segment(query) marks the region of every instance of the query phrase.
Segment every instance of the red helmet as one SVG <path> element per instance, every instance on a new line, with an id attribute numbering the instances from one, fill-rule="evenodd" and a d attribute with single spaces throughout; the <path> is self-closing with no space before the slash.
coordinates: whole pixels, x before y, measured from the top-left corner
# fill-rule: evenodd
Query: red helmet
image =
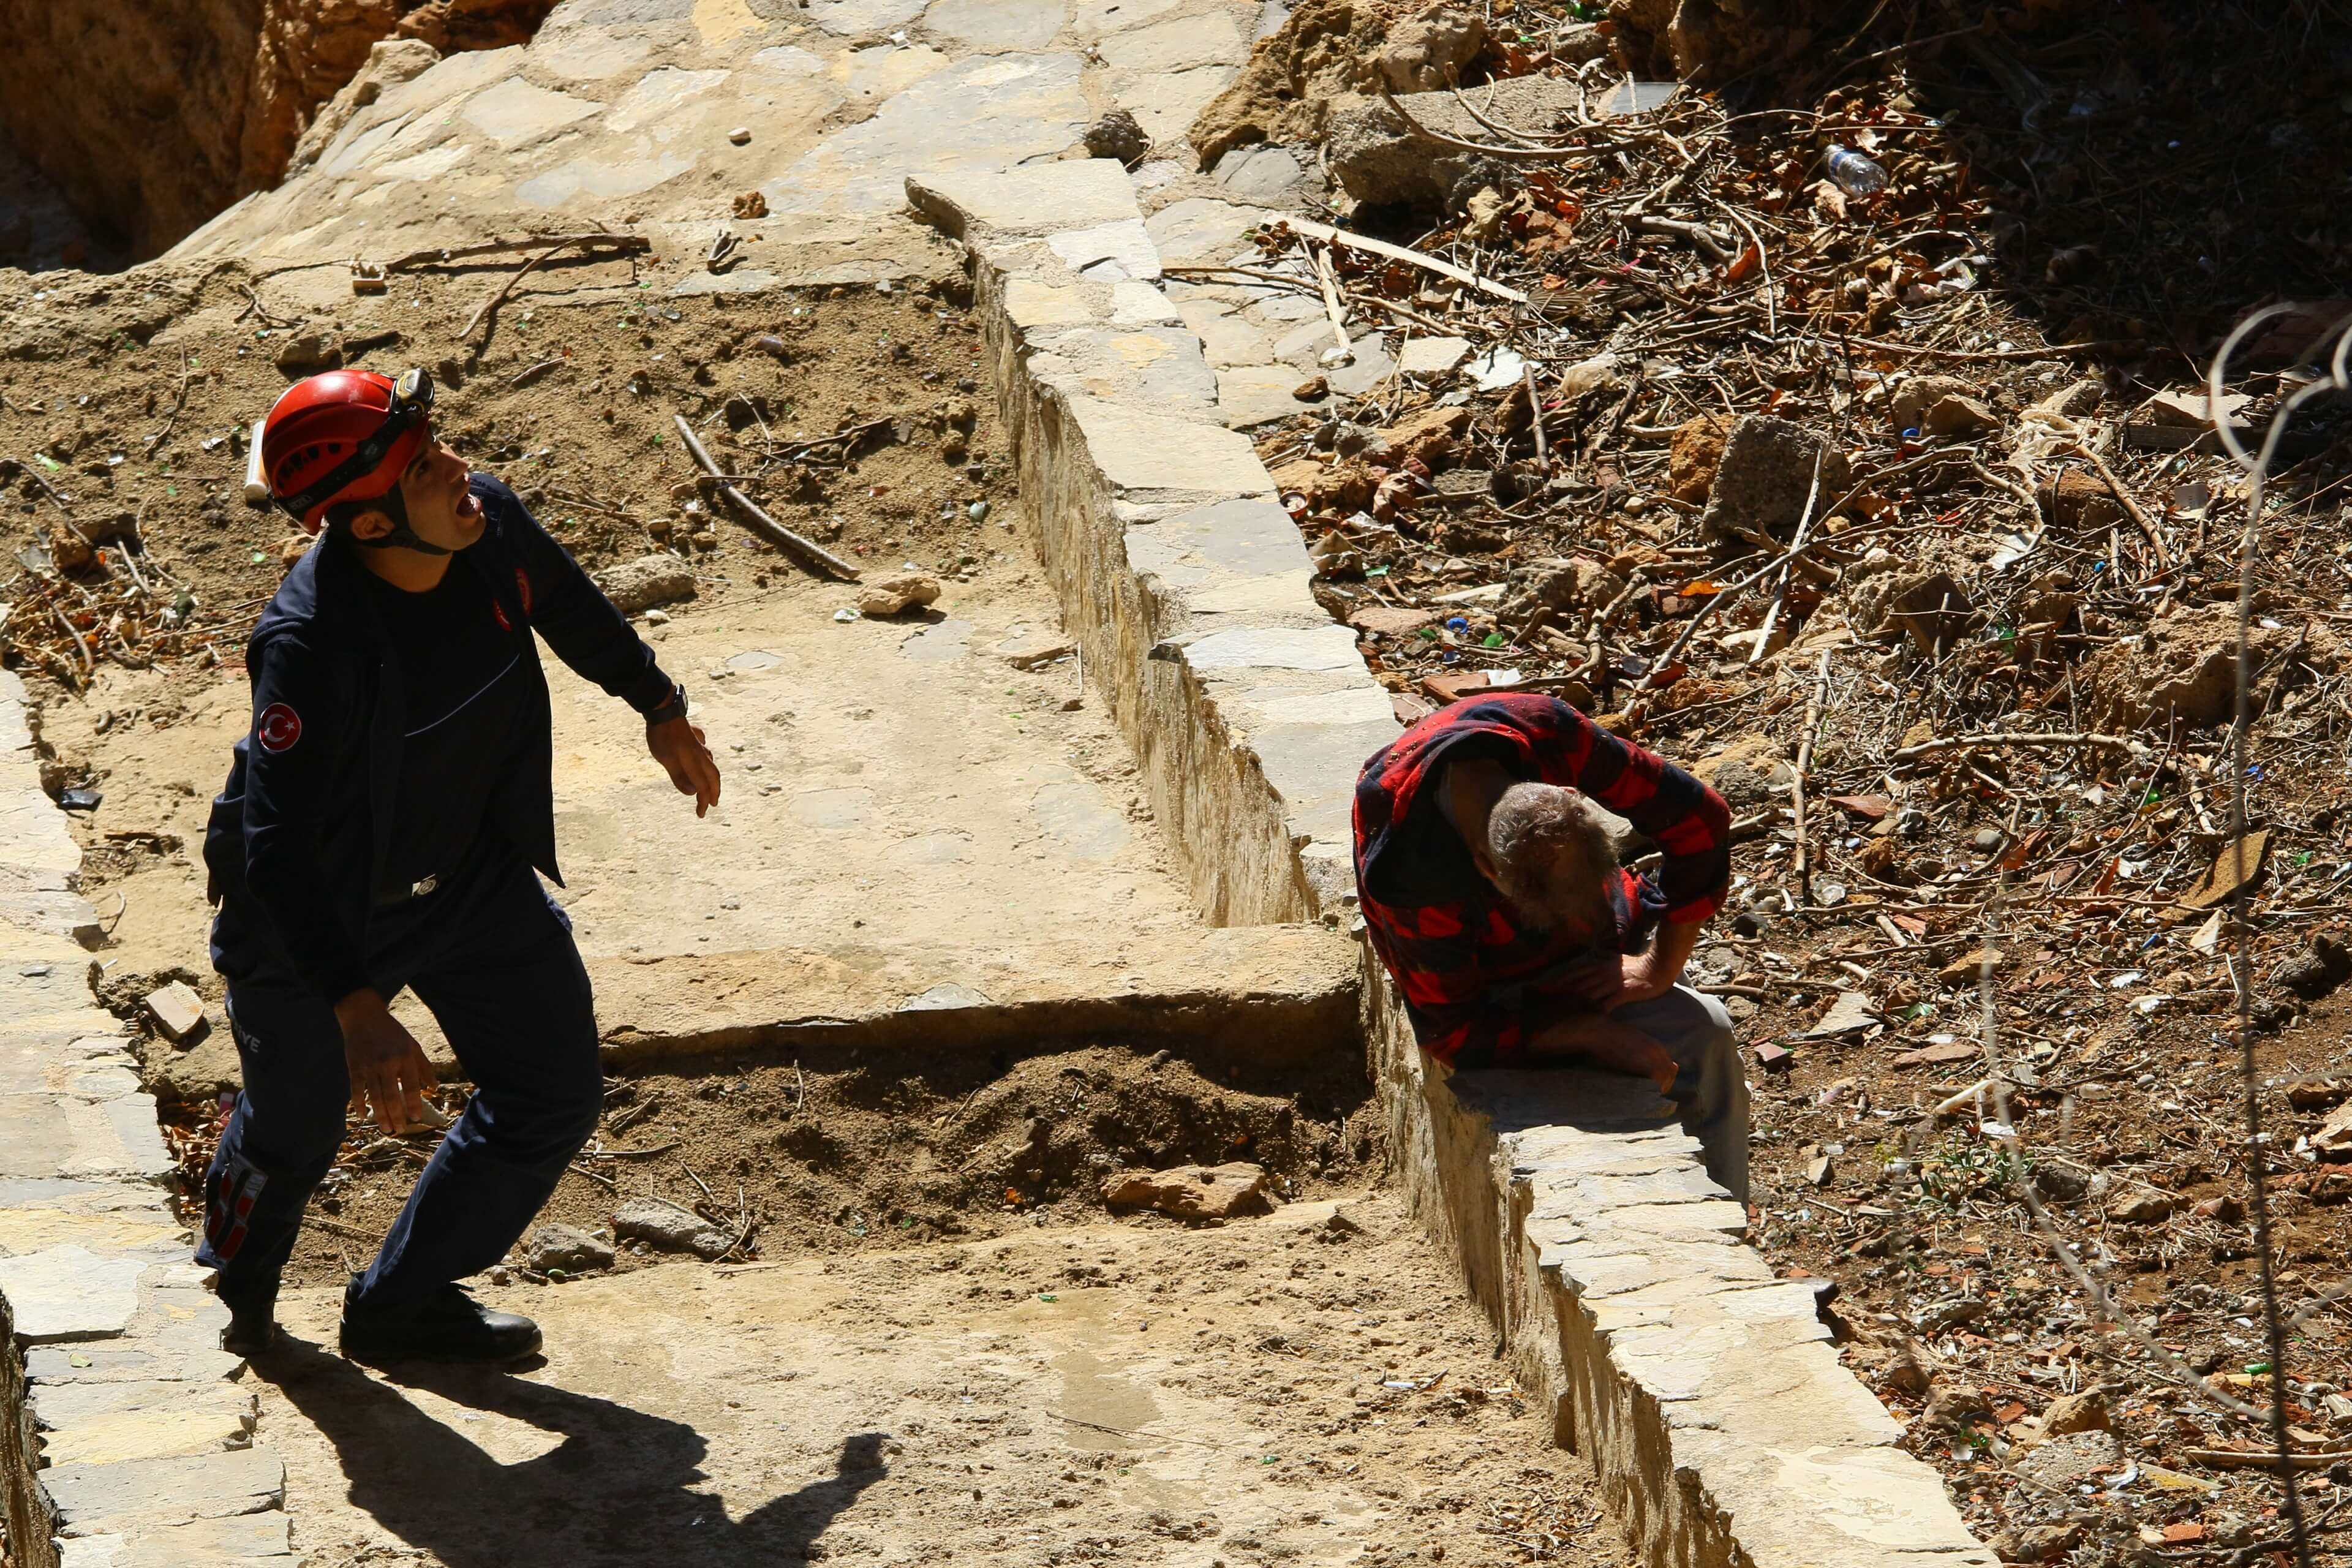
<path id="1" fill-rule="evenodd" d="M 427 438 L 426 419 L 432 402 L 432 382 L 422 371 L 409 370 L 396 380 L 368 371 L 341 370 L 312 376 L 293 384 L 278 399 L 266 418 L 262 440 L 262 468 L 275 500 L 311 534 L 320 531 L 327 509 L 337 502 L 374 499 L 389 494 Z"/>

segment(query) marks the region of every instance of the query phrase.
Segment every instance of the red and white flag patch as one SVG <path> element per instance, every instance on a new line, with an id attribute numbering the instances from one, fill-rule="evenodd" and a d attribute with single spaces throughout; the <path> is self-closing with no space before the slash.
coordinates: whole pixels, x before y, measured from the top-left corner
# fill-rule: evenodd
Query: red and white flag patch
<path id="1" fill-rule="evenodd" d="M 299 742 L 302 731 L 302 721 L 290 706 L 281 702 L 268 705 L 260 715 L 256 727 L 256 738 L 264 749 L 274 753 L 284 752 Z"/>

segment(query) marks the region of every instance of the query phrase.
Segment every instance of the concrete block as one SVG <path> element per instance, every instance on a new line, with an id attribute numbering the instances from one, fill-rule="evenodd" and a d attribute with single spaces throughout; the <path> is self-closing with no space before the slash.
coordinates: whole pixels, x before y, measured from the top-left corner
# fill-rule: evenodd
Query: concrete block
<path id="1" fill-rule="evenodd" d="M 138 1283 L 145 1265 L 141 1260 L 104 1257 L 81 1246 L 68 1245 L 0 1259 L 0 1293 L 10 1304 L 19 1342 L 33 1345 L 114 1338 L 124 1332 L 139 1307 Z"/>

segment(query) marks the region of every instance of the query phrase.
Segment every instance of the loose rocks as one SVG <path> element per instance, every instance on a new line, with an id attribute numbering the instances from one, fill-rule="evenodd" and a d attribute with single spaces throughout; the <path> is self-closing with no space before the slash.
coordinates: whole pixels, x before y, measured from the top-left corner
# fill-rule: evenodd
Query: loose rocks
<path id="1" fill-rule="evenodd" d="M 1486 42 L 1486 28 L 1480 17 L 1438 6 L 1394 27 L 1374 64 L 1390 89 L 1398 93 L 1439 90 L 1458 82 L 1461 71 L 1481 52 Z"/>
<path id="2" fill-rule="evenodd" d="M 297 335 L 280 347 L 274 360 L 277 368 L 289 376 L 301 377 L 341 367 L 343 362 L 340 336 L 332 331 L 316 331 Z"/>
<path id="3" fill-rule="evenodd" d="M 1751 733 L 1700 761 L 1691 772 L 1720 795 L 1737 816 L 1769 809 L 1794 788 L 1795 771 L 1786 761 L 1782 745 L 1769 736 Z"/>
<path id="4" fill-rule="evenodd" d="M 2328 994 L 2352 975 L 2352 952 L 2345 945 L 2324 934 L 2315 935 L 2309 947 L 2286 960 L 2276 972 L 2275 980 L 2283 988 L 2308 1000 L 2316 1000 Z"/>
<path id="5" fill-rule="evenodd" d="M 1159 1172 L 1126 1171 L 1107 1180 L 1102 1190 L 1105 1203 L 1114 1208 L 1148 1207 L 1181 1219 L 1225 1218 L 1266 1208 L 1267 1173 L 1259 1165 L 1235 1163 L 1212 1167 L 1184 1166 Z"/>
<path id="6" fill-rule="evenodd" d="M 648 556 L 609 567 L 593 574 L 598 586 L 623 613 L 636 613 L 667 603 L 693 597 L 697 589 L 692 571 L 681 559 L 666 553 Z"/>
<path id="7" fill-rule="evenodd" d="M 2226 722 L 2234 712 L 2236 622 L 2233 606 L 2218 605 L 2179 610 L 2150 625 L 2143 634 L 2102 647 L 2082 665 L 2080 679 L 2091 693 L 2091 729 L 2126 734 L 2160 717 L 2195 729 Z M 2253 710 L 2260 714 L 2280 692 L 2308 684 L 2340 667 L 2340 646 L 2325 625 L 2264 626 L 2258 622 L 2250 630 Z"/>
<path id="8" fill-rule="evenodd" d="M 147 994 L 143 1005 L 162 1033 L 175 1045 L 187 1046 L 198 1039 L 206 1026 L 202 998 L 184 982 L 173 982 Z"/>
<path id="9" fill-rule="evenodd" d="M 1939 1381 L 1932 1387 L 1921 1417 L 1932 1426 L 1949 1428 L 1964 1428 L 1975 1421 L 1990 1419 L 1990 1405 L 1980 1389 Z"/>
<path id="10" fill-rule="evenodd" d="M 1758 533 L 1785 538 L 1791 533 L 1813 495 L 1815 519 L 1843 495 L 1850 483 L 1849 464 L 1843 454 L 1831 448 L 1825 437 L 1795 422 L 1753 414 L 1737 420 L 1727 437 L 1701 525 L 1708 538 L 1746 537 Z M 1814 493 L 1818 463 L 1818 495 Z"/>
<path id="11" fill-rule="evenodd" d="M 614 1215 L 614 1231 L 620 1238 L 642 1240 L 663 1250 L 692 1252 L 705 1258 L 716 1258 L 730 1250 L 734 1239 L 689 1210 L 661 1199 L 637 1198 L 625 1202 Z"/>
<path id="12" fill-rule="evenodd" d="M 615 1258 L 613 1247 L 593 1234 L 568 1226 L 551 1224 L 539 1226 L 529 1237 L 524 1254 L 524 1266 L 536 1272 L 574 1274 L 612 1268 Z"/>
<path id="13" fill-rule="evenodd" d="M 2170 1194 L 2145 1190 L 2133 1190 L 2119 1198 L 2108 1207 L 2108 1217 L 2124 1223 L 2148 1224 L 2163 1220 L 2170 1215 L 2176 1205 Z"/>
<path id="14" fill-rule="evenodd" d="M 1150 141 L 1131 112 L 1124 109 L 1117 109 L 1104 115 L 1087 129 L 1083 136 L 1083 142 L 1090 156 L 1113 159 L 1130 164 L 1141 159 L 1150 150 Z"/>
<path id="15" fill-rule="evenodd" d="M 2031 1451 L 2013 1467 L 2018 1474 L 2053 1490 L 2065 1492 L 2104 1472 L 2118 1469 L 2125 1461 L 2121 1443 L 2110 1431 L 2084 1431 L 2056 1438 Z"/>
<path id="16" fill-rule="evenodd" d="M 2021 1526 L 1996 1534 L 1988 1542 L 2003 1563 L 2042 1563 L 2064 1554 L 2079 1542 L 2084 1531 L 2078 1523 Z"/>
<path id="17" fill-rule="evenodd" d="M 1675 499 L 1692 504 L 1703 504 L 1708 500 L 1733 419 L 1728 415 L 1713 414 L 1696 416 L 1676 429 L 1670 448 L 1669 489 Z"/>
<path id="18" fill-rule="evenodd" d="M 909 609 L 931 605 L 943 591 L 939 579 L 924 574 L 899 574 L 865 585 L 859 600 L 859 611 L 867 616 L 883 617 L 898 616 Z"/>
<path id="19" fill-rule="evenodd" d="M 2103 1396 L 2095 1390 L 2063 1396 L 2052 1402 L 2042 1415 L 2042 1429 L 2048 1436 L 2056 1437 L 2077 1433 L 2112 1430 L 2112 1418 Z"/>

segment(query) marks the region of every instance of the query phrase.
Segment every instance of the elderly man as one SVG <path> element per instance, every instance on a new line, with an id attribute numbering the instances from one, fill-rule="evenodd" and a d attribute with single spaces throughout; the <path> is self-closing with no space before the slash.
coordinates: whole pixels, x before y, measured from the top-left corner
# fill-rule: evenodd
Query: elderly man
<path id="1" fill-rule="evenodd" d="M 1570 705 L 1543 695 L 1509 694 L 1456 703 L 1425 718 L 1369 759 L 1358 783 L 1354 814 L 1356 866 L 1361 906 L 1374 946 L 1400 988 L 1420 1045 L 1451 1067 L 1523 1067 L 1581 1061 L 1654 1079 L 1704 1144 L 1709 1175 L 1744 1202 L 1748 1196 L 1747 1091 L 1730 1021 L 1717 1003 L 1677 983 L 1705 922 L 1718 908 L 1728 876 L 1728 815 L 1721 797 L 1685 772 L 1607 733 Z M 1620 868 L 1598 803 L 1645 832 L 1664 853 L 1655 877 Z"/>

